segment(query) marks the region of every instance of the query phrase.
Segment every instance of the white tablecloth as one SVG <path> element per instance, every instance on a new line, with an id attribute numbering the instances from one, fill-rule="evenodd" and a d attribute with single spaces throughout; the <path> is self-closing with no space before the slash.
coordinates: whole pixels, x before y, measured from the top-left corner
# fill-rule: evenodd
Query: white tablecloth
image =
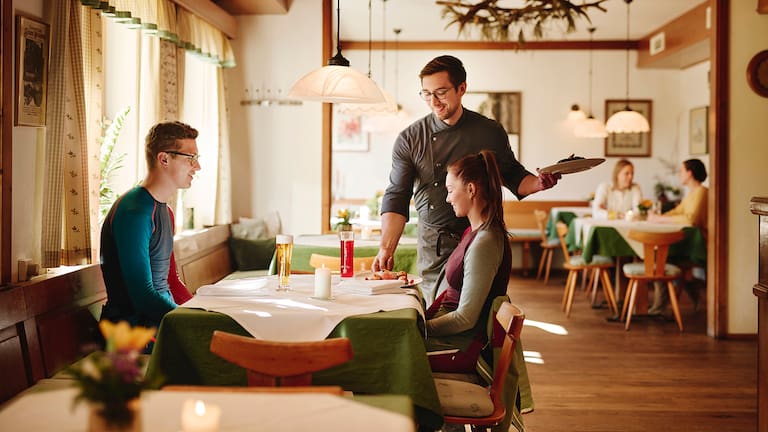
<path id="1" fill-rule="evenodd" d="M 277 276 L 218 281 L 215 285 L 207 285 L 199 288 L 195 296 L 182 307 L 197 308 L 223 313 L 231 317 L 255 338 L 278 341 L 316 341 L 325 339 L 342 320 L 349 316 L 414 307 L 423 316 L 420 300 L 415 289 L 402 289 L 403 294 L 364 295 L 365 281 L 354 284 L 352 279 L 346 279 L 344 285 L 339 285 L 342 280 L 337 274 L 332 277 L 332 300 L 314 299 L 314 275 L 297 274 L 290 277 L 291 291 L 276 292 Z"/>
<path id="2" fill-rule="evenodd" d="M 386 432 L 414 431 L 413 421 L 406 416 L 366 405 L 343 397 L 327 394 L 294 393 L 290 394 L 212 392 L 208 393 L 188 392 L 146 391 L 142 396 L 142 430 L 156 432 L 177 432 L 181 430 L 181 413 L 184 402 L 188 399 L 200 399 L 206 403 L 219 405 L 221 409 L 219 432 L 259 430 L 274 432 L 317 431 L 355 432 L 372 430 Z M 83 402 L 72 410 L 72 402 L 76 393 L 76 389 L 66 389 L 27 394 L 10 404 L 0 412 L 0 431 L 66 432 L 87 430 L 88 406 Z"/>
<path id="3" fill-rule="evenodd" d="M 583 217 L 589 215 L 593 212 L 591 207 L 579 206 L 563 206 L 561 207 L 552 207 L 550 211 L 552 220 L 557 220 L 557 215 L 561 212 L 569 212 L 574 214 L 578 217 Z"/>
<path id="4" fill-rule="evenodd" d="M 688 225 L 673 223 L 662 223 L 643 221 L 610 220 L 590 218 L 574 218 L 575 236 L 576 244 L 581 245 L 582 241 L 586 239 L 590 231 L 594 227 L 601 226 L 612 227 L 620 234 L 633 250 L 638 257 L 642 259 L 644 258 L 643 244 L 639 242 L 631 239 L 627 236 L 630 230 L 650 232 L 670 232 L 679 231 Z"/>

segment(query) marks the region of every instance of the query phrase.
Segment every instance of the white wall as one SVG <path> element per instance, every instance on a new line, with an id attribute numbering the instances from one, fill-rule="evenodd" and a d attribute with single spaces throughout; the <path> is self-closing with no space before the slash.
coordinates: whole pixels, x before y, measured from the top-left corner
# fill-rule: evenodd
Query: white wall
<path id="1" fill-rule="evenodd" d="M 35 181 L 35 174 L 43 171 L 42 163 L 44 150 L 43 141 L 45 128 L 23 127 L 14 127 L 12 133 L 13 137 L 12 180 L 12 242 L 11 251 L 12 255 L 11 280 L 17 281 L 17 260 L 22 259 L 31 259 L 36 263 L 40 263 L 40 234 L 39 230 L 42 212 L 42 184 Z M 43 18 L 43 0 L 13 0 L 13 11 L 24 13 L 37 18 Z"/>
<path id="2" fill-rule="evenodd" d="M 748 87 L 745 76 L 746 67 L 752 56 L 766 48 L 768 39 L 768 15 L 760 15 L 755 12 L 754 2 L 731 2 L 730 85 L 729 141 L 727 146 L 729 178 L 728 227 L 728 332 L 733 333 L 755 333 L 757 326 L 757 301 L 751 290 L 758 278 L 758 226 L 757 217 L 749 212 L 749 199 L 755 196 L 768 196 L 768 171 L 766 167 L 768 160 L 768 146 L 765 141 L 768 136 L 768 99 L 759 96 Z"/>
<path id="3" fill-rule="evenodd" d="M 246 89 L 253 93 L 258 88 L 281 89 L 284 95 L 293 83 L 303 75 L 323 65 L 326 61 L 320 57 L 322 32 L 321 2 L 306 0 L 295 0 L 288 15 L 238 17 L 239 37 L 232 41 L 238 66 L 226 72 L 231 124 L 233 218 L 259 216 L 274 210 L 280 211 L 285 233 L 321 232 L 321 103 L 305 103 L 301 106 L 241 106 L 240 101 L 246 97 Z"/>

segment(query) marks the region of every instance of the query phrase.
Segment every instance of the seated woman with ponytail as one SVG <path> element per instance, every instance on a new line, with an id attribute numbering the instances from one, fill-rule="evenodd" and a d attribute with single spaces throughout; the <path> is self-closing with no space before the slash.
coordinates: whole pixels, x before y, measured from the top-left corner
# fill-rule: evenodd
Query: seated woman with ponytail
<path id="1" fill-rule="evenodd" d="M 506 227 L 503 220 L 501 178 L 494 154 L 485 150 L 477 154 L 469 155 L 451 164 L 447 170 L 446 185 L 448 193 L 446 201 L 451 204 L 457 217 L 467 217 L 471 225 L 465 230 L 458 246 L 449 257 L 443 270 L 438 278 L 438 296 L 426 313 L 427 351 L 458 349 L 456 353 L 429 355 L 433 372 L 469 372 L 474 371 L 478 356 L 487 342 L 487 332 L 486 328 L 494 297 L 505 295 L 510 274 L 511 256 Z"/>

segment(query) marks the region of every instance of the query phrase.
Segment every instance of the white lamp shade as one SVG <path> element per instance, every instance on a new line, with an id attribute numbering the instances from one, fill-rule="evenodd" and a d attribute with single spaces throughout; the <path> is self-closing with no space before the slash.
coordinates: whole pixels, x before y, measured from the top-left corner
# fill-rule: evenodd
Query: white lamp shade
<path id="1" fill-rule="evenodd" d="M 650 127 L 648 121 L 643 115 L 635 111 L 629 110 L 624 110 L 614 114 L 606 121 L 606 129 L 608 133 L 631 133 L 650 132 Z"/>
<path id="2" fill-rule="evenodd" d="M 604 138 L 608 135 L 604 124 L 600 121 L 591 116 L 577 123 L 574 129 L 574 133 L 577 137 L 584 138 Z"/>
<path id="3" fill-rule="evenodd" d="M 322 67 L 304 76 L 293 85 L 288 93 L 288 97 L 301 100 L 326 102 L 331 103 L 366 103 L 370 104 L 384 102 L 384 97 L 377 85 L 371 79 L 350 67 L 332 65 Z"/>
<path id="4" fill-rule="evenodd" d="M 397 104 L 389 92 L 379 87 L 380 92 L 384 95 L 384 102 L 378 103 L 348 103 L 340 104 L 338 108 L 339 112 L 348 115 L 366 116 L 389 115 L 395 115 L 398 111 Z"/>
<path id="5" fill-rule="evenodd" d="M 385 115 L 378 115 L 370 117 L 365 117 L 363 123 L 363 131 L 371 133 L 398 133 L 410 125 L 413 121 L 409 113 L 401 107 L 396 113 Z"/>

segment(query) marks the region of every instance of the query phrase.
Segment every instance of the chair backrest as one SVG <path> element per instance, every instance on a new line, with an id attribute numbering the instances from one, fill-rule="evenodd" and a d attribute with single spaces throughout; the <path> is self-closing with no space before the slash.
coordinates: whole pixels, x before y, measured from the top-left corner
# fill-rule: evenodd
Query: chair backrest
<path id="1" fill-rule="evenodd" d="M 311 386 L 311 374 L 350 361 L 354 355 L 348 338 L 336 338 L 313 342 L 284 342 L 266 341 L 224 332 L 216 330 L 213 334 L 210 346 L 210 351 L 228 361 L 246 369 L 248 373 L 248 386 Z"/>
<path id="2" fill-rule="evenodd" d="M 560 243 L 565 259 L 565 263 L 570 263 L 570 255 L 565 238 L 569 230 L 568 226 L 562 221 L 558 221 L 556 224 L 556 229 Z"/>
<path id="3" fill-rule="evenodd" d="M 331 256 L 312 253 L 310 257 L 309 264 L 314 268 L 326 267 L 333 271 L 340 271 L 340 258 L 336 256 Z M 355 257 L 353 260 L 354 271 L 367 271 L 371 270 L 373 261 L 376 257 L 373 256 L 369 257 Z"/>
<path id="4" fill-rule="evenodd" d="M 533 212 L 539 229 L 541 234 L 542 239 L 543 243 L 548 241 L 546 230 L 546 225 L 548 217 L 547 213 L 544 211 L 536 208 Z"/>
<path id="5" fill-rule="evenodd" d="M 496 319 L 504 330 L 505 334 L 504 340 L 495 369 L 490 391 L 490 395 L 496 411 L 499 407 L 504 408 L 501 399 L 507 374 L 513 359 L 515 348 L 521 333 L 525 316 L 524 312 L 517 306 L 505 301 L 496 314 Z"/>
<path id="6" fill-rule="evenodd" d="M 665 275 L 665 267 L 667 260 L 670 245 L 682 240 L 685 237 L 683 231 L 664 232 L 650 232 L 630 230 L 628 234 L 629 238 L 643 243 L 644 253 L 645 275 L 660 277 Z"/>

